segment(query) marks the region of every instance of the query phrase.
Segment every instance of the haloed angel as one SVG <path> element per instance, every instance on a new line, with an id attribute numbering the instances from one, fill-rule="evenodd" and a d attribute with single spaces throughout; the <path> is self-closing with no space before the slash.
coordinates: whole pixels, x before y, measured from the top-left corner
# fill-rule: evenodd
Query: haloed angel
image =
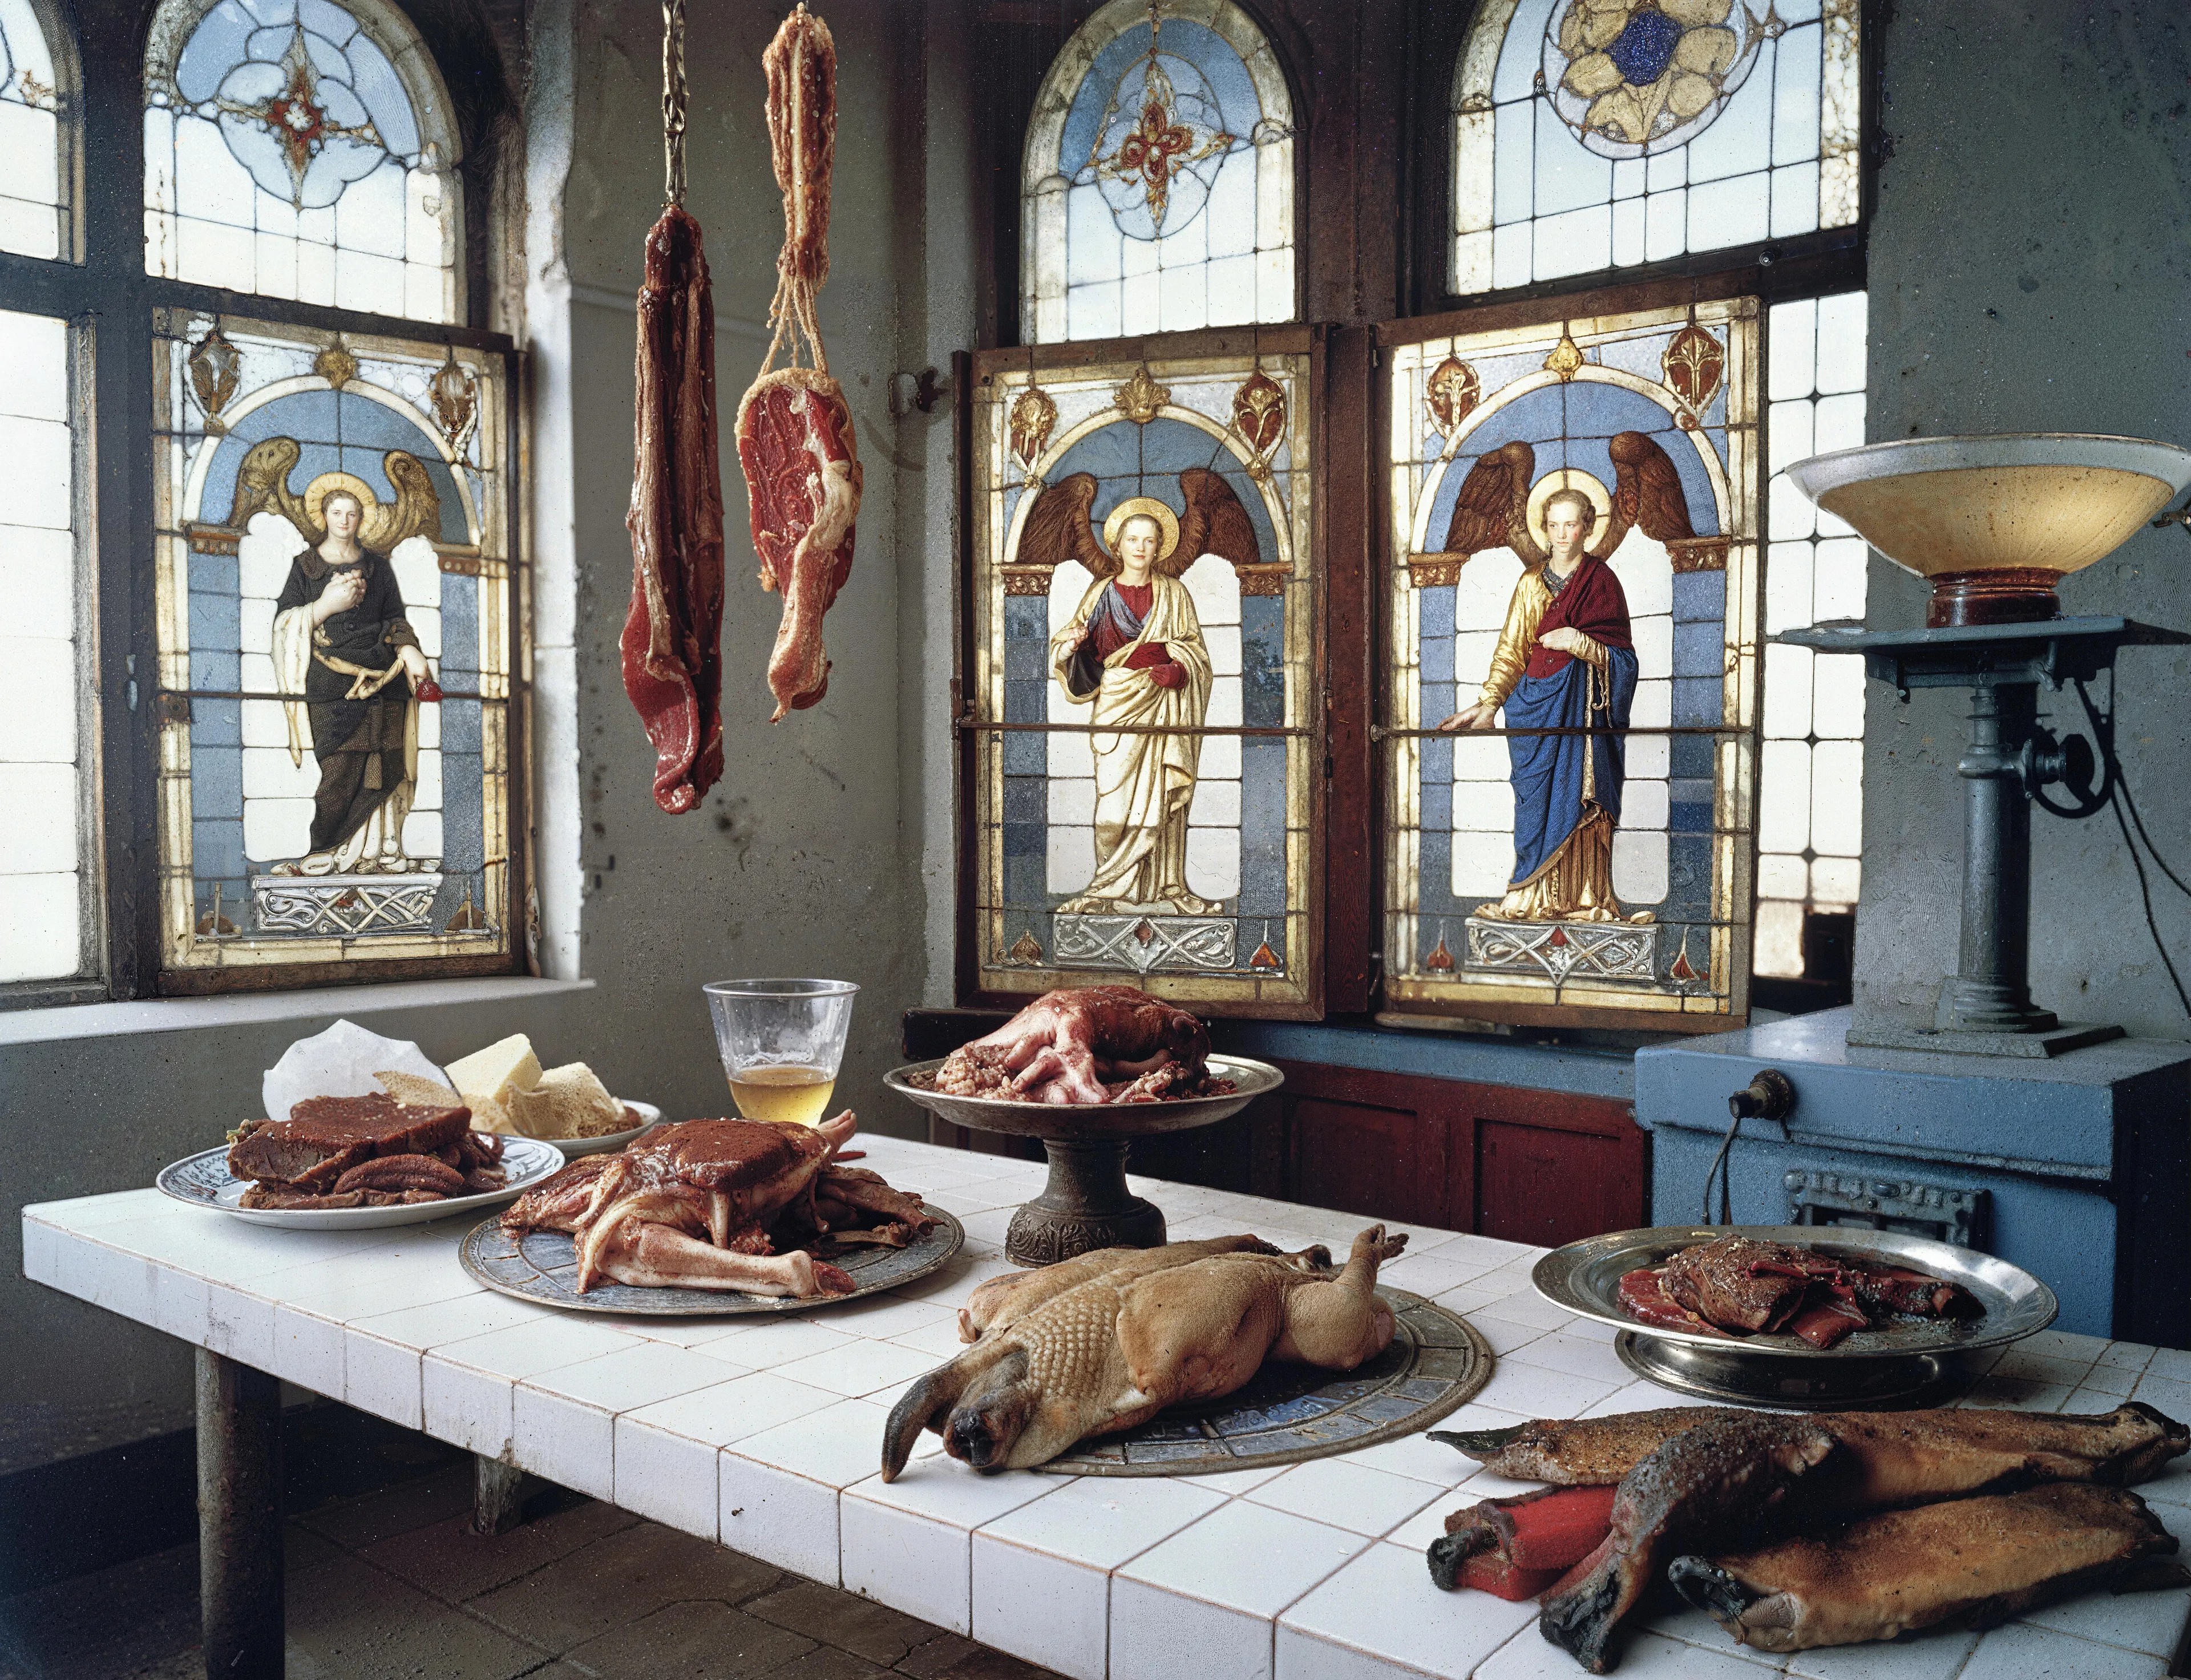
<path id="1" fill-rule="evenodd" d="M 1110 511 L 1100 539 L 1090 521 L 1098 483 L 1091 474 L 1075 474 L 1045 489 L 1031 511 L 1016 556 L 1022 564 L 1082 563 L 1095 578 L 1071 617 L 1050 639 L 1052 673 L 1068 701 L 1091 706 L 1090 723 L 1120 729 L 1091 737 L 1096 763 L 1096 870 L 1085 889 L 1060 908 L 1067 914 L 1136 908 L 1190 915 L 1215 914 L 1222 906 L 1190 891 L 1186 882 L 1187 819 L 1196 781 L 1201 738 L 1194 733 L 1205 720 L 1212 684 L 1211 662 L 1191 595 L 1180 577 L 1206 555 L 1234 564 L 1254 564 L 1261 557 L 1253 525 L 1231 486 L 1215 472 L 1197 467 L 1180 474 L 1185 518 L 1153 497 L 1129 497 Z"/>
<path id="2" fill-rule="evenodd" d="M 1622 920 L 1612 883 L 1612 838 L 1619 819 L 1625 780 L 1625 740 L 1639 674 L 1625 592 L 1608 561 L 1632 527 L 1662 542 L 1693 536 L 1677 468 L 1652 437 L 1627 430 L 1608 440 L 1616 484 L 1610 496 L 1586 473 L 1551 474 L 1533 486 L 1535 456 L 1529 444 L 1516 439 L 1481 457 L 1461 485 L 1446 536 L 1445 551 L 1463 555 L 1506 547 L 1523 562 L 1490 667 L 1475 701 L 1440 724 L 1443 729 L 1489 729 L 1503 707 L 1509 729 L 1598 729 L 1598 734 L 1511 735 L 1508 740 L 1516 810 L 1516 860 L 1505 894 L 1476 914 L 1493 920 Z"/>

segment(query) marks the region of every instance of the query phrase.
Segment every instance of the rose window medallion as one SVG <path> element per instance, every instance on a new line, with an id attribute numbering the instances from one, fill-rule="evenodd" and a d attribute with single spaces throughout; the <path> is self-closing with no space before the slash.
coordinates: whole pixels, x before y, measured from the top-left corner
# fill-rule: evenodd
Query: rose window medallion
<path id="1" fill-rule="evenodd" d="M 1539 85 L 1564 124 L 1587 150 L 1620 160 L 1670 150 L 1695 139 L 1714 122 L 1756 66 L 1763 44 L 1784 32 L 1786 26 L 1769 3 L 1761 16 L 1744 0 L 1566 0 L 1554 8 L 1545 37 Z"/>

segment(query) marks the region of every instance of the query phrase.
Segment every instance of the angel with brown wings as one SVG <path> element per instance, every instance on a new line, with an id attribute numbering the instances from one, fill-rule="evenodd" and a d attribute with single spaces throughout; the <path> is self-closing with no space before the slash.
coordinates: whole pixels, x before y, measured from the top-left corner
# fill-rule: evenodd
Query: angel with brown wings
<path id="1" fill-rule="evenodd" d="M 1442 722 L 1441 729 L 1489 729 L 1504 709 L 1516 805 L 1516 860 L 1505 894 L 1475 913 L 1495 920 L 1607 922 L 1625 919 L 1612 888 L 1612 848 L 1625 783 L 1625 739 L 1639 673 L 1624 587 L 1608 562 L 1632 526 L 1660 542 L 1692 537 L 1686 497 L 1675 465 L 1649 435 L 1629 430 L 1608 440 L 1616 482 L 1603 517 L 1579 474 L 1564 476 L 1533 514 L 1534 452 L 1526 441 L 1512 440 L 1482 456 L 1462 484 L 1447 533 L 1446 550 L 1465 555 L 1505 547 L 1523 561 L 1490 667 L 1474 703 Z M 1597 730 L 1591 734 L 1526 734 L 1538 729 Z"/>
<path id="2" fill-rule="evenodd" d="M 1190 915 L 1214 915 L 1222 906 L 1190 891 L 1186 883 L 1187 816 L 1196 784 L 1201 738 L 1188 732 L 1204 722 L 1212 684 L 1211 662 L 1184 572 L 1207 556 L 1236 565 L 1261 559 L 1254 527 L 1232 488 L 1215 471 L 1194 467 L 1180 474 L 1184 517 L 1153 497 L 1130 497 L 1110 510 L 1100 538 L 1090 519 L 1099 484 L 1089 473 L 1074 474 L 1044 489 L 1029 514 L 1015 557 L 1020 565 L 1080 563 L 1094 577 L 1071 617 L 1050 639 L 1051 668 L 1067 702 L 1088 707 L 1090 723 L 1137 731 L 1092 735 L 1096 769 L 1096 869 L 1084 890 L 1060 907 L 1063 914 L 1147 909 Z"/>

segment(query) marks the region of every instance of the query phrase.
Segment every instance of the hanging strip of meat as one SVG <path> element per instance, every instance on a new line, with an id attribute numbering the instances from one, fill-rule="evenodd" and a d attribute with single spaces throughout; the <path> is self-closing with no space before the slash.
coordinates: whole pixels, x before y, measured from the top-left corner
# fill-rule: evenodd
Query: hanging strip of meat
<path id="1" fill-rule="evenodd" d="M 777 703 L 771 721 L 819 701 L 826 694 L 829 666 L 822 639 L 822 620 L 849 576 L 862 480 L 851 411 L 838 382 L 830 376 L 816 316 L 816 296 L 828 273 L 827 234 L 836 124 L 835 53 L 829 31 L 801 4 L 787 18 L 764 55 L 768 89 L 766 111 L 775 174 L 784 196 L 786 232 L 772 315 L 775 331 L 762 369 L 741 400 L 736 429 L 740 460 L 748 486 L 752 531 L 762 587 L 782 596 L 782 613 L 766 679 Z M 811 365 L 798 365 L 802 340 Z"/>
<path id="2" fill-rule="evenodd" d="M 683 208 L 684 0 L 669 0 L 665 8 L 665 144 L 669 159 L 668 206 L 646 241 L 646 284 L 639 297 L 635 383 L 635 466 L 628 525 L 633 546 L 634 593 L 620 643 L 624 684 L 656 752 L 653 797 L 672 815 L 692 810 L 722 774 L 720 642 L 724 586 L 723 507 L 717 445 L 712 295 L 699 225 Z"/>

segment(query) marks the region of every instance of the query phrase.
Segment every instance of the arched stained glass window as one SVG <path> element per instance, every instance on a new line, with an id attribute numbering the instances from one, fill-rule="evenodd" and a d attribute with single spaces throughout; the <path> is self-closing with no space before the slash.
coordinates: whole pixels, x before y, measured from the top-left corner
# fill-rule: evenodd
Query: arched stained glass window
<path id="1" fill-rule="evenodd" d="M 433 322 L 459 319 L 461 201 L 447 95 L 418 36 L 385 0 L 353 0 L 349 9 L 324 0 L 168 0 L 154 21 L 145 60 L 146 263 L 150 273 L 247 292 Z"/>
<path id="2" fill-rule="evenodd" d="M 1053 64 L 1038 96 L 1027 133 L 1022 180 L 1022 338 L 1027 343 L 1095 339 L 1249 322 L 1289 321 L 1296 314 L 1294 213 L 1295 170 L 1291 96 L 1268 41 L 1231 0 L 1112 0 L 1082 26 Z"/>
<path id="3" fill-rule="evenodd" d="M 1761 9 L 1732 0 L 1486 0 L 1462 49 L 1454 77 L 1451 291 L 1462 296 L 1852 224 L 1858 212 L 1858 0 L 1773 0 Z"/>
<path id="4" fill-rule="evenodd" d="M 76 81 L 67 42 L 31 0 L 0 0 L 0 249 L 39 258 L 71 258 Z"/>

